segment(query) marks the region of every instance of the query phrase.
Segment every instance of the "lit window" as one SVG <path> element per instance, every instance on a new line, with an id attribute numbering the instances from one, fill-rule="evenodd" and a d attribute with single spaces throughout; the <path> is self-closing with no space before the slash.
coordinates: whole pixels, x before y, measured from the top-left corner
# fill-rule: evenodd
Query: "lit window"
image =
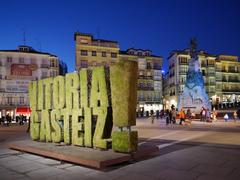
<path id="1" fill-rule="evenodd" d="M 20 97 L 20 104 L 24 104 L 24 97 Z"/>
<path id="2" fill-rule="evenodd" d="M 92 56 L 96 56 L 97 55 L 96 51 L 92 51 Z"/>
<path id="3" fill-rule="evenodd" d="M 102 52 L 102 57 L 106 57 L 106 52 Z"/>
<path id="4" fill-rule="evenodd" d="M 111 53 L 111 57 L 114 58 L 118 57 L 117 56 L 117 53 Z"/>
<path id="5" fill-rule="evenodd" d="M 7 57 L 7 62 L 10 63 L 12 62 L 12 57 Z"/>
<path id="6" fill-rule="evenodd" d="M 20 57 L 19 59 L 19 63 L 24 63 L 24 58 Z"/>
<path id="7" fill-rule="evenodd" d="M 81 50 L 81 55 L 83 56 L 87 56 L 88 55 L 88 51 L 86 50 Z"/>
<path id="8" fill-rule="evenodd" d="M 84 60 L 81 60 L 81 68 L 87 68 L 88 66 L 88 61 Z"/>

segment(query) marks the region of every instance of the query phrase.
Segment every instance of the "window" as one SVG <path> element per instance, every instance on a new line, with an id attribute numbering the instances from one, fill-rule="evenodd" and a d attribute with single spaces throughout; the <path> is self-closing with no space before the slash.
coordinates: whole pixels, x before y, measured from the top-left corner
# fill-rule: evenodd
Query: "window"
<path id="1" fill-rule="evenodd" d="M 24 104 L 24 97 L 20 97 L 20 104 Z"/>
<path id="2" fill-rule="evenodd" d="M 92 51 L 92 56 L 96 56 L 97 55 L 96 51 Z"/>
<path id="3" fill-rule="evenodd" d="M 152 67 L 151 62 L 147 62 L 147 69 L 152 69 Z"/>
<path id="4" fill-rule="evenodd" d="M 142 56 L 142 52 L 138 52 L 137 54 L 138 56 Z"/>
<path id="5" fill-rule="evenodd" d="M 106 57 L 106 52 L 102 52 L 102 57 Z"/>
<path id="6" fill-rule="evenodd" d="M 84 60 L 81 60 L 81 66 L 80 64 L 81 68 L 87 68 L 88 66 L 88 61 Z"/>
<path id="7" fill-rule="evenodd" d="M 10 106 L 12 103 L 12 97 L 7 97 L 7 102 Z"/>
<path id="8" fill-rule="evenodd" d="M 20 57 L 19 59 L 19 63 L 24 63 L 24 58 Z"/>
<path id="9" fill-rule="evenodd" d="M 111 53 L 111 57 L 114 58 L 118 57 L 117 56 L 117 53 Z"/>
<path id="10" fill-rule="evenodd" d="M 7 57 L 7 62 L 10 63 L 12 62 L 12 57 Z"/>
<path id="11" fill-rule="evenodd" d="M 42 72 L 42 78 L 46 78 L 47 76 L 47 72 Z"/>
<path id="12" fill-rule="evenodd" d="M 88 51 L 86 50 L 81 50 L 81 55 L 83 56 L 87 56 L 88 55 Z"/>
<path id="13" fill-rule="evenodd" d="M 31 64 L 35 64 L 36 63 L 36 59 L 33 58 L 29 61 L 31 61 Z"/>

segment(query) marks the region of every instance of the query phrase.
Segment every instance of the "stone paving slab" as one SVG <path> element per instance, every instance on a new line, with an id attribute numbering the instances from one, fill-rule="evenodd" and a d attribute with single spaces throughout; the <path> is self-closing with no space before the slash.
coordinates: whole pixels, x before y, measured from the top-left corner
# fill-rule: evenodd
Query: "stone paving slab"
<path id="1" fill-rule="evenodd" d="M 160 150 L 155 146 L 145 146 L 147 145 L 140 146 L 138 151 L 132 154 L 117 153 L 110 150 L 97 150 L 90 148 L 86 148 L 66 145 L 62 145 L 53 143 L 49 143 L 39 142 L 28 140 L 23 141 L 19 141 L 9 144 L 9 147 L 12 149 L 31 153 L 59 160 L 82 165 L 98 169 L 102 169 L 108 166 L 125 162 L 130 161 L 134 159 L 139 159 L 146 156 L 150 155 L 156 152 Z M 44 159 L 43 163 L 54 164 L 59 163 L 59 161 L 51 160 L 50 159 L 47 163 Z"/>

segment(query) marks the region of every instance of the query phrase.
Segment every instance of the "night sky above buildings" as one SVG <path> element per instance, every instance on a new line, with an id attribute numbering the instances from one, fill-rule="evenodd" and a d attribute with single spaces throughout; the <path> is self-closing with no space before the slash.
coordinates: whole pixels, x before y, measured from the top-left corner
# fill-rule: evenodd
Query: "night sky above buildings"
<path id="1" fill-rule="evenodd" d="M 76 31 L 93 34 L 95 38 L 118 41 L 122 50 L 132 47 L 152 50 L 154 55 L 161 55 L 164 59 L 164 70 L 167 70 L 167 58 L 172 50 L 177 49 L 183 49 L 187 47 L 191 37 L 196 37 L 198 40 L 199 48 L 205 50 L 211 54 L 219 54 L 240 55 L 240 1 L 236 0 L 223 0 L 219 1 L 215 0 L 170 0 L 166 1 L 160 0 L 122 0 L 118 1 L 102 0 L 91 1 L 75 0 L 42 0 L 36 1 L 24 0 L 20 1 L 16 0 L 1 1 L 0 8 L 0 49 L 16 49 L 18 45 L 24 44 L 23 37 L 25 31 L 26 44 L 37 50 L 57 55 L 62 60 L 67 63 L 69 72 L 74 71 L 75 61 L 75 50 L 74 33 Z"/>

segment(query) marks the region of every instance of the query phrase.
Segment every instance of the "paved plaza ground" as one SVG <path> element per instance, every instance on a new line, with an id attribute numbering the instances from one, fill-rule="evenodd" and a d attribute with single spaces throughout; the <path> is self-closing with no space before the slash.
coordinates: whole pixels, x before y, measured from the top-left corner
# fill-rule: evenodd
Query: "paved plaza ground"
<path id="1" fill-rule="evenodd" d="M 72 164 L 17 151 L 9 150 L 6 146 L 13 141 L 29 139 L 29 134 L 26 133 L 27 126 L 12 125 L 11 127 L 0 127 L 0 180 L 11 179 L 62 179 L 100 179 L 125 180 L 157 179 L 161 180 L 166 179 L 171 179 L 176 180 L 181 179 L 186 180 L 190 179 L 205 180 L 216 180 L 228 179 L 226 180 L 240 179 L 240 122 L 219 122 L 209 123 L 194 121 L 190 126 L 170 125 L 166 126 L 164 120 L 156 120 L 154 124 L 150 124 L 150 119 L 138 119 L 136 128 L 139 133 L 139 143 L 148 143 L 159 147 L 159 151 L 153 155 L 145 158 L 139 161 L 135 161 L 121 164 L 110 167 L 102 171 Z"/>

